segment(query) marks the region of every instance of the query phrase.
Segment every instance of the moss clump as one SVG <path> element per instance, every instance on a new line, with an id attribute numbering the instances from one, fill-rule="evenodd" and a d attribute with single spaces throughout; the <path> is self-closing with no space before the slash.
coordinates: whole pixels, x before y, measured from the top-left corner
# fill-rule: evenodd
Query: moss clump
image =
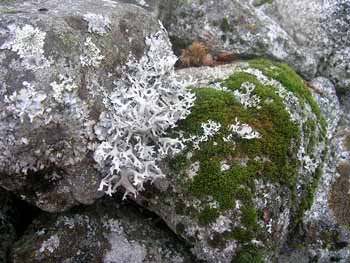
<path id="1" fill-rule="evenodd" d="M 255 179 L 274 182 L 291 187 L 295 184 L 297 163 L 296 158 L 292 153 L 297 151 L 299 139 L 298 127 L 291 120 L 280 97 L 276 95 L 273 87 L 264 86 L 252 75 L 240 72 L 233 75 L 222 84 L 233 91 L 240 88 L 241 84 L 248 81 L 256 85 L 255 92 L 264 100 L 268 98 L 275 102 L 263 104 L 261 109 L 250 108 L 246 109 L 235 99 L 231 92 L 220 91 L 209 88 L 193 89 L 197 97 L 197 101 L 189 117 L 180 123 L 179 128 L 186 133 L 186 136 L 195 135 L 200 135 L 201 124 L 211 120 L 220 123 L 222 127 L 221 132 L 211 140 L 202 144 L 200 150 L 194 152 L 190 162 L 199 161 L 200 165 L 198 173 L 188 187 L 188 191 L 197 198 L 204 198 L 211 195 L 219 204 L 219 211 L 231 210 L 237 201 L 242 203 L 241 210 L 243 214 L 242 223 L 244 227 L 244 233 L 238 233 L 234 234 L 235 239 L 246 240 L 253 238 L 257 229 L 257 214 L 252 201 L 255 190 Z M 247 123 L 262 135 L 260 139 L 247 140 L 239 138 L 234 142 L 224 142 L 223 137 L 231 133 L 227 128 L 235 122 L 236 117 L 243 123 Z M 214 221 L 219 213 L 213 209 L 206 209 L 199 215 L 200 223 L 207 224 Z M 171 163 L 176 169 L 187 164 L 183 155 Z M 230 169 L 221 172 L 221 161 L 229 161 Z M 267 162 L 255 161 L 255 157 L 266 157 Z M 247 165 L 242 165 L 241 160 L 248 159 Z M 294 147 L 291 146 L 294 141 Z"/>
<path id="2" fill-rule="evenodd" d="M 222 31 L 226 33 L 227 32 L 231 31 L 231 26 L 229 21 L 227 17 L 224 17 L 221 22 L 220 27 Z"/>
<path id="3" fill-rule="evenodd" d="M 199 223 L 203 225 L 208 225 L 208 224 L 213 222 L 218 216 L 218 211 L 219 210 L 207 207 L 200 213 L 198 220 L 199 218 Z"/>
<path id="4" fill-rule="evenodd" d="M 295 220 L 295 224 L 301 222 L 304 212 L 310 209 L 313 203 L 314 199 L 314 195 L 318 184 L 321 178 L 322 174 L 322 168 L 321 166 L 316 169 L 316 170 L 311 182 L 307 185 L 306 190 L 304 191 L 306 194 L 304 198 L 302 198 L 299 207 L 298 211 L 296 213 Z"/>
<path id="5" fill-rule="evenodd" d="M 264 262 L 263 257 L 263 250 L 257 248 L 251 245 L 250 246 L 246 246 L 238 252 L 236 256 L 232 261 L 234 263 L 262 263 Z"/>
<path id="6" fill-rule="evenodd" d="M 292 197 L 296 197 L 296 190 L 300 178 L 299 169 L 302 164 L 297 155 L 301 147 L 302 140 L 306 144 L 308 153 L 314 153 L 320 139 L 319 133 L 325 133 L 325 126 L 318 125 L 323 119 L 317 106 L 311 96 L 304 83 L 295 72 L 283 64 L 276 64 L 262 60 L 251 60 L 250 66 L 259 70 L 268 77 L 278 80 L 285 88 L 296 96 L 305 111 L 306 122 L 301 126 L 296 122 L 292 120 L 284 101 L 279 95 L 275 87 L 261 82 L 255 75 L 239 70 L 234 71 L 230 77 L 221 82 L 221 86 L 227 89 L 221 90 L 210 88 L 192 88 L 197 98 L 190 115 L 178 124 L 178 130 L 184 133 L 184 137 L 189 138 L 193 136 L 199 137 L 203 135 L 202 125 L 210 120 L 220 124 L 221 128 L 214 136 L 207 141 L 200 143 L 200 150 L 195 149 L 189 141 L 186 152 L 170 161 L 170 165 L 177 175 L 181 171 L 187 171 L 191 163 L 199 163 L 199 168 L 195 176 L 188 179 L 184 176 L 178 178 L 185 195 L 193 197 L 202 201 L 202 209 L 192 209 L 190 215 L 197 219 L 202 226 L 207 226 L 215 222 L 220 215 L 225 215 L 225 211 L 236 214 L 240 224 L 216 236 L 220 241 L 237 240 L 241 246 L 234 262 L 262 262 L 262 251 L 251 246 L 247 247 L 243 245 L 264 236 L 258 222 L 265 222 L 264 213 L 255 207 L 256 187 L 257 183 L 278 185 L 278 188 L 288 192 Z M 305 197 L 302 201 L 294 199 L 292 207 L 293 211 L 302 213 L 311 206 L 314 192 L 321 172 L 319 167 L 308 186 L 303 186 Z M 254 85 L 254 89 L 251 94 L 260 98 L 259 107 L 244 107 L 234 95 L 235 90 L 241 92 L 243 84 L 247 82 Z M 235 135 L 233 140 L 223 140 L 232 133 L 228 128 L 237 121 L 246 124 L 259 134 L 259 138 L 247 139 Z M 213 200 L 215 205 L 208 204 L 208 200 Z M 311 106 L 311 111 L 306 115 Z"/>
<path id="7" fill-rule="evenodd" d="M 322 136 L 324 137 L 326 133 L 327 124 L 317 104 L 313 98 L 311 93 L 308 89 L 303 79 L 292 69 L 286 64 L 262 59 L 257 59 L 249 62 L 250 67 L 255 68 L 263 72 L 267 76 L 277 80 L 290 91 L 294 93 L 298 98 L 305 103 L 308 103 L 311 107 L 321 125 L 322 129 Z"/>
<path id="8" fill-rule="evenodd" d="M 311 154 L 315 147 L 318 142 L 316 141 L 316 137 L 312 135 L 314 135 L 316 131 L 316 127 L 317 125 L 315 120 L 311 119 L 310 119 L 304 123 L 303 128 L 304 136 L 308 138 L 309 138 L 309 142 L 307 146 L 306 151 L 309 154 Z"/>

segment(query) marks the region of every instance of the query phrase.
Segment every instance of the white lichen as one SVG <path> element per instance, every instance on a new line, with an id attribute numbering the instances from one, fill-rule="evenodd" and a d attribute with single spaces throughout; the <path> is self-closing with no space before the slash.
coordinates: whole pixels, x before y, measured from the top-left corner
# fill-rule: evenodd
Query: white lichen
<path id="1" fill-rule="evenodd" d="M 221 124 L 217 122 L 210 120 L 209 120 L 206 122 L 201 124 L 201 127 L 203 131 L 203 135 L 199 136 L 193 136 L 188 140 L 192 141 L 194 149 L 200 150 L 200 143 L 208 141 L 208 140 L 216 135 L 219 131 L 221 127 Z"/>
<path id="2" fill-rule="evenodd" d="M 223 172 L 227 171 L 229 170 L 231 166 L 228 164 L 226 160 L 224 160 L 220 162 L 220 171 Z"/>
<path id="3" fill-rule="evenodd" d="M 88 29 L 90 33 L 104 34 L 108 32 L 107 31 L 108 29 L 109 31 L 111 22 L 109 18 L 104 16 L 101 14 L 88 13 L 83 16 L 83 19 L 87 21 L 88 23 Z"/>
<path id="4" fill-rule="evenodd" d="M 59 247 L 60 243 L 59 237 L 57 235 L 53 235 L 48 239 L 43 242 L 39 250 L 40 253 L 43 253 L 49 251 L 47 252 L 52 253 Z"/>
<path id="5" fill-rule="evenodd" d="M 216 221 L 215 222 L 211 224 L 211 229 L 216 232 L 221 234 L 223 233 L 231 230 L 232 220 L 228 217 L 221 215 L 216 219 Z"/>
<path id="6" fill-rule="evenodd" d="M 143 189 L 143 182 L 165 176 L 157 164 L 166 155 L 176 153 L 183 149 L 184 145 L 180 139 L 168 138 L 165 134 L 166 130 L 175 127 L 178 120 L 184 119 L 189 113 L 195 99 L 194 95 L 185 88 L 186 83 L 177 81 L 174 77 L 174 65 L 177 59 L 172 52 L 166 31 L 163 29 L 147 38 L 145 42 L 148 49 L 138 62 L 132 56 L 124 69 L 124 75 L 115 83 L 115 89 L 110 92 L 105 89 L 103 102 L 107 110 L 100 115 L 99 123 L 95 126 L 95 133 L 100 141 L 93 157 L 102 169 L 109 167 L 108 175 L 102 181 L 99 189 L 110 195 L 116 191 L 120 185 L 125 189 L 125 194 L 130 193 L 136 195 L 137 191 Z"/>
<path id="7" fill-rule="evenodd" d="M 84 49 L 83 53 L 80 57 L 80 61 L 82 66 L 89 67 L 93 67 L 97 68 L 101 63 L 104 58 L 104 57 L 101 53 L 100 49 L 94 44 L 91 37 L 87 37 L 85 42 L 84 45 Z"/>
<path id="8" fill-rule="evenodd" d="M 261 98 L 257 95 L 252 93 L 254 92 L 255 86 L 253 83 L 245 82 L 243 82 L 239 90 L 235 90 L 233 93 L 236 98 L 238 99 L 245 109 L 248 108 L 255 108 L 259 109 L 261 108 L 260 101 L 261 103 Z"/>
<path id="9" fill-rule="evenodd" d="M 250 140 L 251 139 L 257 139 L 261 137 L 260 133 L 256 131 L 254 131 L 252 127 L 251 128 L 248 124 L 242 123 L 240 123 L 236 117 L 235 122 L 235 123 L 230 125 L 229 128 L 229 129 L 232 133 L 222 139 L 226 142 L 233 141 L 235 137 L 246 139 Z"/>
<path id="10" fill-rule="evenodd" d="M 145 7 L 149 7 L 149 6 L 145 0 L 136 0 L 136 2 L 140 5 Z"/>
<path id="11" fill-rule="evenodd" d="M 112 218 L 105 217 L 104 219 L 103 217 L 103 227 L 107 230 L 114 233 L 118 234 L 122 234 L 124 231 L 124 230 L 120 222 L 120 221 L 117 220 Z"/>
<path id="12" fill-rule="evenodd" d="M 5 96 L 5 101 L 8 105 L 7 110 L 14 113 L 18 117 L 20 118 L 21 122 L 24 122 L 26 116 L 29 118 L 30 122 L 33 122 L 34 118 L 35 118 L 43 114 L 45 110 L 45 108 L 43 104 L 47 97 L 47 95 L 35 89 L 34 85 L 28 82 L 23 82 L 24 88 L 20 89 L 18 92 L 16 91 L 11 95 L 9 97 Z"/>
<path id="13" fill-rule="evenodd" d="M 71 78 L 66 78 L 65 76 L 61 75 L 59 77 L 60 81 L 59 83 L 55 81 L 51 83 L 50 84 L 53 90 L 53 97 L 57 102 L 62 103 L 64 102 L 64 97 L 65 93 L 71 93 L 75 90 L 77 90 L 78 86 L 75 84 Z"/>
<path id="14" fill-rule="evenodd" d="M 197 174 L 200 168 L 200 163 L 201 162 L 197 161 L 193 163 L 192 163 L 189 168 L 187 172 L 188 177 L 191 179 L 193 179 Z"/>
<path id="15" fill-rule="evenodd" d="M 255 76 L 259 82 L 266 86 L 270 86 L 275 88 L 276 90 L 276 94 L 283 100 L 285 107 L 285 108 L 290 115 L 290 117 L 293 122 L 297 122 L 301 120 L 302 118 L 300 115 L 299 111 L 296 109 L 301 106 L 300 105 L 298 98 L 293 94 L 293 92 L 288 91 L 280 82 L 272 78 L 270 78 L 264 75 L 263 72 L 257 69 L 246 67 L 248 68 L 243 68 L 238 70 L 238 72 L 242 72 L 250 74 Z"/>
<path id="16" fill-rule="evenodd" d="M 46 59 L 44 55 L 44 47 L 46 35 L 46 32 L 41 31 L 39 28 L 36 28 L 31 25 L 27 24 L 22 27 L 18 27 L 15 25 L 11 25 L 8 27 L 10 32 L 10 39 L 3 44 L 0 49 L 9 49 L 17 53 L 21 59 L 24 66 L 29 69 L 41 68 L 49 66 L 49 63 Z"/>

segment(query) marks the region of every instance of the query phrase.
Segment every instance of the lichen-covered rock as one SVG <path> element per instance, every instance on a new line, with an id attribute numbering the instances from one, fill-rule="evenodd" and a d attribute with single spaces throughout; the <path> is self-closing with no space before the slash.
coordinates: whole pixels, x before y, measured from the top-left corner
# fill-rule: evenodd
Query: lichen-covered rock
<path id="1" fill-rule="evenodd" d="M 335 89 L 326 79 L 317 79 L 311 82 L 315 93 L 315 97 L 318 101 L 322 110 L 328 121 L 328 123 L 337 129 L 330 129 L 330 140 L 327 154 L 319 184 L 315 192 L 312 207 L 304 214 L 302 225 L 291 237 L 288 248 L 280 258 L 280 262 L 309 262 L 313 260 L 317 262 L 349 262 L 350 258 L 350 251 L 349 246 L 350 242 L 349 219 L 349 191 L 350 187 L 349 183 L 350 173 L 350 121 L 349 116 L 339 104 L 335 93 Z"/>
<path id="2" fill-rule="evenodd" d="M 163 20 L 175 45 L 179 49 L 183 48 L 195 41 L 202 41 L 216 55 L 221 52 L 231 53 L 245 57 L 269 57 L 286 62 L 308 79 L 318 76 L 326 76 L 336 83 L 339 88 L 349 87 L 349 40 L 348 30 L 349 26 L 349 11 L 350 5 L 348 0 L 325 1 L 315 0 L 306 1 L 300 0 L 293 1 L 277 0 L 226 0 L 218 1 L 200 0 L 182 1 L 178 0 L 168 3 L 168 9 L 163 9 Z"/>
<path id="3" fill-rule="evenodd" d="M 237 55 L 248 56 L 268 56 L 287 61 L 299 57 L 303 57 L 304 62 L 308 60 L 303 52 L 299 50 L 297 45 L 294 41 L 283 29 L 283 28 L 262 11 L 262 7 L 256 7 L 251 4 L 251 1 L 230 0 L 216 1 L 204 1 L 196 0 L 192 1 L 174 1 L 171 7 L 170 18 L 164 21 L 176 47 L 182 49 L 194 41 L 203 41 L 214 54 L 221 52 L 230 52 Z M 314 68 L 310 69 L 306 63 L 300 63 L 299 66 L 306 71 L 314 70 Z"/>
<path id="4" fill-rule="evenodd" d="M 316 62 L 317 69 L 317 73 L 328 78 L 335 84 L 338 89 L 348 89 L 350 86 L 350 72 L 348 66 L 350 62 L 349 49 L 350 40 L 348 30 L 350 23 L 349 15 L 350 11 L 350 4 L 348 0 L 322 1 L 315 0 L 307 1 L 298 0 L 293 1 L 274 0 L 270 5 L 266 5 L 265 12 L 271 16 L 294 40 L 302 52 L 309 52 L 309 57 L 313 59 L 304 63 L 308 64 L 312 61 Z M 300 69 L 292 64 L 298 71 Z M 308 75 L 309 78 L 313 76 Z"/>
<path id="5" fill-rule="evenodd" d="M 37 218 L 21 238 L 12 247 L 10 259 L 12 263 L 31 262 L 73 263 L 100 262 L 111 263 L 115 262 L 126 263 L 132 262 L 137 263 L 157 263 L 167 262 L 172 263 L 191 262 L 189 251 L 183 246 L 179 242 L 171 232 L 161 228 L 152 221 L 152 217 L 148 217 L 141 212 L 140 208 L 130 205 L 119 205 L 115 199 L 99 201 L 90 207 L 78 208 L 73 211 L 60 214 L 45 214 Z"/>
<path id="6" fill-rule="evenodd" d="M 97 190 L 104 175 L 94 160 L 94 151 L 99 144 L 102 130 L 96 131 L 96 125 L 103 126 L 101 118 L 107 119 L 109 113 L 106 108 L 107 98 L 111 98 L 112 91 L 117 89 L 115 82 L 120 79 L 125 71 L 122 67 L 130 60 L 130 55 L 136 60 L 141 58 L 149 47 L 145 42 L 146 37 L 158 32 L 159 43 L 166 37 L 158 22 L 148 11 L 137 5 L 107 0 L 95 1 L 91 0 L 65 1 L 23 1 L 0 4 L 0 166 L 0 186 L 16 193 L 26 200 L 47 211 L 63 211 L 78 203 L 90 204 L 100 195 Z M 167 46 L 159 51 L 158 56 L 171 47 Z M 110 127 L 105 127 L 107 134 Z"/>
<path id="7" fill-rule="evenodd" d="M 304 213 L 312 204 L 312 197 L 322 171 L 322 164 L 327 141 L 327 124 L 319 108 L 303 80 L 286 65 L 263 60 L 253 60 L 247 62 L 213 68 L 185 69 L 179 72 L 179 76 L 189 74 L 194 77 L 193 90 L 197 98 L 190 115 L 180 123 L 174 134 L 180 133 L 187 142 L 186 150 L 164 164 L 164 170 L 168 170 L 168 176 L 163 180 L 158 180 L 139 197 L 138 201 L 161 216 L 169 226 L 193 246 L 192 252 L 200 259 L 210 262 L 259 262 L 275 259 L 286 240 L 290 230 L 301 220 Z"/>

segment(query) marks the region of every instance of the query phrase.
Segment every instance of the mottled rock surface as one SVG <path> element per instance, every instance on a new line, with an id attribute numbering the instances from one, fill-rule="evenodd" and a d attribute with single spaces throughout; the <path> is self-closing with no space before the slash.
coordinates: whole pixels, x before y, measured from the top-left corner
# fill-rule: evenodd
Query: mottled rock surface
<path id="1" fill-rule="evenodd" d="M 139 59 L 144 54 L 146 37 L 158 31 L 160 27 L 158 21 L 140 6 L 116 1 L 65 1 L 30 1 L 0 4 L 0 138 L 0 186 L 15 193 L 44 210 L 52 212 L 63 211 L 79 203 L 90 204 L 101 195 L 96 191 L 104 175 L 97 170 L 93 155 L 97 140 L 94 128 L 104 110 L 103 97 L 115 88 L 113 82 L 120 78 L 121 68 L 128 60 L 130 54 Z"/>
<path id="2" fill-rule="evenodd" d="M 185 69 L 178 72 L 179 76 L 193 75 L 193 90 L 197 97 L 191 115 L 179 124 L 178 131 L 183 133 L 184 138 L 189 138 L 188 148 L 165 166 L 168 176 L 163 180 L 157 181 L 140 196 L 138 201 L 162 217 L 171 228 L 193 246 L 192 252 L 199 258 L 207 262 L 246 262 L 263 262 L 276 259 L 288 236 L 290 230 L 300 222 L 304 213 L 312 204 L 312 197 L 319 179 L 327 140 L 326 135 L 327 126 L 320 110 L 303 80 L 286 65 L 262 60 L 255 60 L 220 67 L 210 68 Z"/>
<path id="3" fill-rule="evenodd" d="M 108 200 L 104 199 L 89 207 L 76 209 L 71 212 L 56 214 L 46 214 L 36 219 L 22 237 L 14 244 L 11 254 L 11 262 L 16 263 L 35 262 L 70 263 L 102 262 L 109 263 L 117 262 L 124 263 L 160 263 L 164 262 L 175 263 L 188 263 L 192 262 L 187 249 L 181 245 L 174 235 L 156 225 L 152 218 L 142 213 L 141 209 L 131 205 L 119 205 L 115 199 Z"/>
<path id="4" fill-rule="evenodd" d="M 172 1 L 166 4 L 169 9 L 162 9 L 161 15 L 176 48 L 181 49 L 186 47 L 194 41 L 201 41 L 215 54 L 222 52 L 231 53 L 243 57 L 266 57 L 281 60 L 287 63 L 309 80 L 317 76 L 324 76 L 333 81 L 339 89 L 349 87 L 349 65 L 350 61 L 349 52 L 349 37 L 348 33 L 349 23 L 350 4 L 348 0 L 324 1 L 318 0 L 302 1 L 304 0 L 290 1 L 279 0 L 267 1 L 225 0 L 221 1 L 199 0 L 189 1 Z"/>
<path id="5" fill-rule="evenodd" d="M 335 88 L 329 80 L 322 78 L 316 78 L 309 84 L 319 105 L 324 115 L 328 122 L 329 141 L 326 159 L 323 168 L 322 176 L 320 177 L 318 185 L 315 191 L 312 206 L 306 212 L 300 225 L 290 234 L 290 238 L 288 244 L 279 259 L 280 263 L 305 262 L 349 262 L 350 258 L 350 252 L 349 248 L 350 240 L 348 213 L 349 200 L 350 156 L 348 143 L 349 139 L 349 116 L 346 112 L 346 108 L 340 104 L 335 93 Z"/>

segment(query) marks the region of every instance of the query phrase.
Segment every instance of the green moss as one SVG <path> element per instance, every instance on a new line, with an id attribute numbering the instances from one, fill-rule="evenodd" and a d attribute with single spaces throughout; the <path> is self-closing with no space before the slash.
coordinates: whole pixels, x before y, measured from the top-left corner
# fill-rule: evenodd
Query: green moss
<path id="1" fill-rule="evenodd" d="M 220 27 L 223 32 L 227 32 L 231 31 L 231 26 L 229 21 L 227 17 L 224 17 L 221 22 Z"/>
<path id="2" fill-rule="evenodd" d="M 257 7 L 260 6 L 264 5 L 265 4 L 272 4 L 273 2 L 273 0 L 259 0 L 261 1 L 257 1 L 253 2 L 253 5 Z"/>
<path id="3" fill-rule="evenodd" d="M 179 124 L 179 128 L 188 135 L 201 135 L 201 124 L 211 119 L 222 124 L 222 133 L 200 146 L 202 150 L 193 152 L 192 162 L 199 161 L 200 165 L 199 172 L 188 186 L 188 191 L 197 198 L 204 198 L 211 195 L 220 205 L 220 211 L 231 209 L 235 204 L 235 200 L 240 200 L 243 205 L 242 210 L 244 233 L 234 235 L 236 239 L 247 240 L 254 237 L 257 227 L 257 215 L 252 200 L 255 189 L 254 179 L 261 179 L 289 185 L 294 185 L 296 170 L 296 161 L 292 162 L 289 154 L 291 142 L 299 142 L 297 125 L 290 121 L 288 112 L 284 109 L 284 104 L 271 87 L 262 86 L 254 76 L 243 73 L 236 73 L 223 84 L 233 90 L 240 87 L 242 83 L 248 81 L 256 84 L 256 93 L 263 98 L 271 98 L 276 102 L 264 105 L 261 109 L 244 109 L 238 101 L 229 93 L 207 88 L 195 89 L 197 100 L 190 116 Z M 260 139 L 247 140 L 243 139 L 237 139 L 236 143 L 224 142 L 223 137 L 229 134 L 228 126 L 235 122 L 236 117 L 242 122 L 247 123 L 255 129 L 262 135 Z M 216 219 L 218 211 L 205 209 L 199 216 L 201 224 L 208 224 Z M 175 169 L 186 164 L 184 156 L 176 158 L 171 164 Z M 231 161 L 229 170 L 222 172 L 220 162 L 224 160 L 238 160 Z M 270 161 L 264 163 L 252 160 L 257 156 L 267 157 Z M 250 159 L 245 167 L 239 160 L 246 157 Z"/>
<path id="4" fill-rule="evenodd" d="M 258 220 L 263 218 L 263 214 L 254 207 L 253 199 L 256 191 L 255 186 L 257 180 L 261 182 L 277 184 L 282 188 L 288 188 L 292 196 L 296 197 L 296 188 L 299 174 L 298 170 L 301 164 L 297 157 L 301 142 L 299 125 L 292 121 L 283 101 L 276 92 L 276 88 L 262 83 L 252 74 L 236 71 L 228 78 L 222 82 L 222 86 L 227 87 L 229 91 L 221 91 L 210 88 L 192 88 L 197 98 L 190 115 L 179 123 L 178 130 L 184 131 L 184 137 L 201 136 L 203 132 L 201 125 L 211 120 L 221 124 L 221 129 L 215 136 L 208 141 L 200 144 L 200 150 L 194 150 L 190 142 L 187 148 L 192 153 L 190 159 L 185 158 L 186 152 L 170 161 L 171 169 L 178 174 L 188 168 L 190 163 L 199 162 L 199 169 L 195 177 L 187 180 L 182 179 L 182 188 L 186 189 L 186 193 L 206 203 L 209 196 L 218 204 L 218 208 L 205 207 L 201 212 L 191 211 L 191 215 L 197 218 L 201 225 L 207 225 L 215 221 L 220 214 L 235 207 L 238 200 L 240 204 L 241 225 L 224 233 L 219 237 L 229 240 L 236 239 L 241 245 L 259 237 L 259 229 Z M 308 120 L 302 128 L 309 143 L 308 148 L 311 153 L 319 140 L 316 135 L 320 129 L 317 125 L 320 120 L 324 121 L 317 106 L 299 76 L 284 64 L 277 64 L 261 60 L 254 60 L 249 63 L 268 76 L 281 82 L 288 90 L 292 92 L 303 102 L 310 105 L 318 120 Z M 249 82 L 255 85 L 254 94 L 261 98 L 261 108 L 244 108 L 241 104 L 233 95 L 233 91 L 240 89 L 244 82 Z M 226 142 L 222 139 L 230 133 L 229 126 L 235 123 L 236 119 L 241 123 L 246 123 L 261 135 L 261 138 L 248 140 L 236 137 L 234 142 Z M 302 214 L 311 204 L 313 195 L 321 172 L 317 169 L 317 174 L 306 190 L 307 195 L 300 205 Z M 239 257 L 243 263 L 245 259 L 260 260 L 260 251 L 243 249 Z M 222 171 L 221 166 L 223 161 L 230 167 Z"/>
<path id="5" fill-rule="evenodd" d="M 306 102 L 310 105 L 313 111 L 317 117 L 321 125 L 322 130 L 321 131 L 324 138 L 326 133 L 327 124 L 317 104 L 313 98 L 311 93 L 308 89 L 303 79 L 292 69 L 286 64 L 267 60 L 259 59 L 249 61 L 250 67 L 256 68 L 263 72 L 267 76 L 273 78 L 277 80 L 290 91 L 294 93 L 301 101 Z"/>
<path id="6" fill-rule="evenodd" d="M 186 154 L 176 155 L 175 157 L 168 160 L 169 166 L 169 167 L 175 174 L 179 174 L 180 173 L 189 165 L 189 161 L 186 157 Z"/>
<path id="7" fill-rule="evenodd" d="M 309 138 L 309 142 L 306 149 L 307 154 L 311 155 L 311 154 L 314 150 L 318 141 L 317 141 L 315 136 L 314 135 L 316 131 L 316 121 L 312 119 L 308 119 L 303 125 L 303 129 L 304 135 L 305 137 Z"/>
<path id="8" fill-rule="evenodd" d="M 264 262 L 263 257 L 263 250 L 257 248 L 251 245 L 247 246 L 246 246 L 241 249 L 233 259 L 232 262 L 235 263 L 262 263 Z"/>
<path id="9" fill-rule="evenodd" d="M 24 13 L 24 12 L 25 11 L 16 9 L 13 7 L 1 7 L 0 5 L 0 14 L 6 14 L 4 15 L 9 14 L 9 15 L 13 14 Z M 2 3 L 1 0 L 0 3 Z M 6 1 L 5 2 L 6 4 Z"/>
<path id="10" fill-rule="evenodd" d="M 297 212 L 295 218 L 295 224 L 300 223 L 305 212 L 306 211 L 310 209 L 313 203 L 314 199 L 314 195 L 316 190 L 319 183 L 319 181 L 322 176 L 322 168 L 320 165 L 316 170 L 313 177 L 311 182 L 307 185 L 307 187 L 306 192 L 305 190 L 306 195 L 301 201 Z"/>
<path id="11" fill-rule="evenodd" d="M 199 214 L 199 223 L 203 225 L 207 225 L 215 221 L 215 220 L 218 216 L 218 210 L 216 209 L 211 208 L 207 207 Z"/>

